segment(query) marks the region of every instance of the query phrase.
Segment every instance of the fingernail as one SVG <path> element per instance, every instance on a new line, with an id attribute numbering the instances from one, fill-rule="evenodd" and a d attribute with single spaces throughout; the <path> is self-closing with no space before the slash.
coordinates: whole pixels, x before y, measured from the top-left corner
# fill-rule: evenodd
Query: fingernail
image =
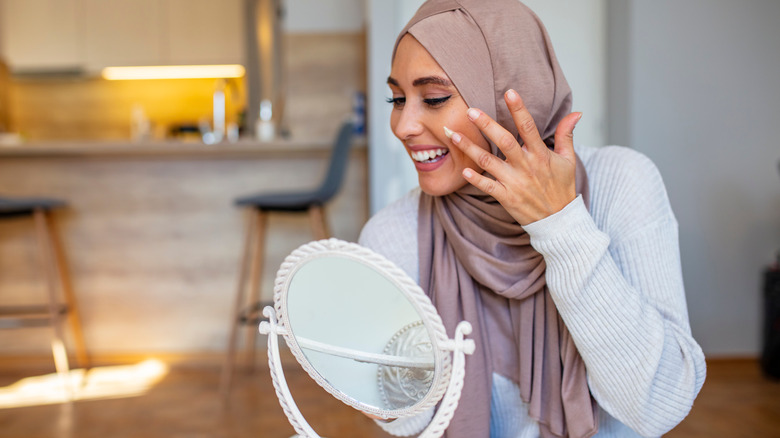
<path id="1" fill-rule="evenodd" d="M 471 108 L 467 110 L 467 115 L 470 120 L 473 121 L 479 117 L 480 113 L 478 110 Z"/>
<path id="2" fill-rule="evenodd" d="M 514 100 L 516 100 L 519 96 L 517 92 L 513 89 L 509 89 L 506 93 L 506 95 L 509 99 Z"/>
<path id="3" fill-rule="evenodd" d="M 463 176 L 466 178 L 471 178 L 473 175 L 472 171 L 469 169 L 467 168 L 463 170 Z"/>
<path id="4" fill-rule="evenodd" d="M 460 143 L 462 139 L 461 135 L 457 133 L 453 133 L 451 137 L 451 139 L 454 144 L 458 144 Z"/>
<path id="5" fill-rule="evenodd" d="M 453 135 L 454 132 L 447 127 L 445 126 L 443 127 L 444 131 L 446 137 L 451 139 Z"/>

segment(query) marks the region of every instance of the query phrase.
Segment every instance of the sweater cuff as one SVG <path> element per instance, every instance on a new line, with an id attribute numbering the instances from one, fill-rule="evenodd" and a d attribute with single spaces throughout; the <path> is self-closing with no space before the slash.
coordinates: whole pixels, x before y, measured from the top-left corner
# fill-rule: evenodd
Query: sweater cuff
<path id="1" fill-rule="evenodd" d="M 558 212 L 543 219 L 524 226 L 525 230 L 531 238 L 531 245 L 546 258 L 567 255 L 574 250 L 571 245 L 577 246 L 586 245 L 590 251 L 594 245 L 601 248 L 609 246 L 610 238 L 597 227 L 586 207 L 580 194 L 575 199 Z"/>

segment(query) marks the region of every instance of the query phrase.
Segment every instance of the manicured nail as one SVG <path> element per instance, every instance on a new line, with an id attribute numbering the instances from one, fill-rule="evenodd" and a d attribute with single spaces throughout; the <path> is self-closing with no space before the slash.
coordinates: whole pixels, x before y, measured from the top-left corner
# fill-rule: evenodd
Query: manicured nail
<path id="1" fill-rule="evenodd" d="M 457 145 L 458 144 L 461 142 L 462 138 L 460 134 L 453 132 L 451 138 L 452 142 Z"/>
<path id="2" fill-rule="evenodd" d="M 470 179 L 473 175 L 472 170 L 467 168 L 463 170 L 463 176 L 468 179 L 469 177 Z"/>
<path id="3" fill-rule="evenodd" d="M 480 112 L 478 110 L 471 108 L 467 110 L 467 115 L 470 120 L 473 121 L 479 117 L 480 116 Z"/>
<path id="4" fill-rule="evenodd" d="M 453 131 L 448 128 L 448 127 L 445 126 L 443 127 L 444 131 L 446 137 L 451 139 L 454 133 Z"/>
<path id="5" fill-rule="evenodd" d="M 519 94 L 513 89 L 509 89 L 506 93 L 506 96 L 511 100 L 516 100 L 519 98 Z"/>

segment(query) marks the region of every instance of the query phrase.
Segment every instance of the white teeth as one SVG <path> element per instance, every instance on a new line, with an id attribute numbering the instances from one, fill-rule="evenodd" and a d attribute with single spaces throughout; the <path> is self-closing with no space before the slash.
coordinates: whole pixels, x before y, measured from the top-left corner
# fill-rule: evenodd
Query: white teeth
<path id="1" fill-rule="evenodd" d="M 443 149 L 436 149 L 434 150 L 427 150 L 415 152 L 411 152 L 411 156 L 413 160 L 420 162 L 424 162 L 443 155 L 447 152 Z"/>

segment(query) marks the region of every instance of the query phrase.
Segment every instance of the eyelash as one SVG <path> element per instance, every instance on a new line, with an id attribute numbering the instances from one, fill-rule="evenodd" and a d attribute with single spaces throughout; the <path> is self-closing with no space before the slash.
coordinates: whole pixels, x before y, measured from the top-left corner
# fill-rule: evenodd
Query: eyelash
<path id="1" fill-rule="evenodd" d="M 440 106 L 450 99 L 453 96 L 451 95 L 443 97 L 423 99 L 423 102 L 430 107 L 435 108 Z M 402 108 L 406 101 L 406 97 L 397 97 L 395 98 L 388 98 L 387 102 L 392 104 L 394 108 L 398 109 Z"/>

